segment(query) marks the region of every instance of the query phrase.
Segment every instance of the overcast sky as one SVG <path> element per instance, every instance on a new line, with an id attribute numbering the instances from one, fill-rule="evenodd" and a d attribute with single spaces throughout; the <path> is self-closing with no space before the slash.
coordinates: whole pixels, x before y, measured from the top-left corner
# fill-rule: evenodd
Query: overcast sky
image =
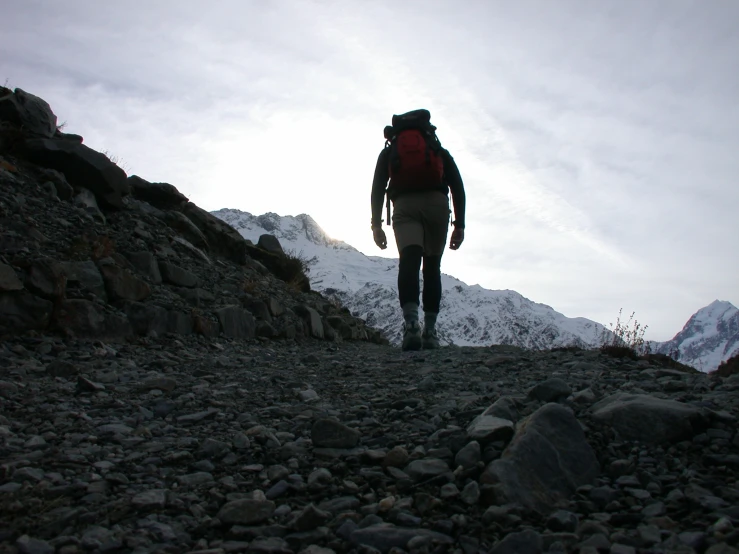
<path id="1" fill-rule="evenodd" d="M 445 252 L 442 270 L 469 283 L 493 289 L 511 289 L 570 316 L 611 323 L 621 308 L 649 326 L 647 338 L 669 340 L 695 311 L 716 299 L 739 303 L 739 186 L 739 2 L 732 0 L 685 0 L 327 1 L 257 1 L 127 0 L 123 2 L 23 0 L 4 7 L 0 25 L 0 81 L 47 99 L 68 132 L 84 135 L 86 145 L 114 156 L 129 174 L 171 183 L 203 209 L 236 208 L 256 214 L 310 215 L 331 235 L 370 255 L 398 256 L 393 241 L 383 253 L 371 242 L 369 198 L 373 171 L 391 115 L 422 107 L 430 110 L 441 141 L 457 161 L 466 186 L 468 201 L 466 240 L 459 252 Z"/>

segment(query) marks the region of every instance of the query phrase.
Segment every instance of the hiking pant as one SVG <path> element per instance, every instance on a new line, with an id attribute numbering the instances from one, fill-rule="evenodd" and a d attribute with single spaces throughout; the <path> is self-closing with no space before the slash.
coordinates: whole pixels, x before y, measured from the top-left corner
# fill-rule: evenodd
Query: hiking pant
<path id="1" fill-rule="evenodd" d="M 448 232 L 450 212 L 448 195 L 439 191 L 422 192 L 405 194 L 394 200 L 393 228 L 400 255 L 398 283 L 400 306 L 410 303 L 419 304 L 420 289 L 419 280 L 419 271 L 423 265 L 423 311 L 438 314 L 442 292 L 440 266 Z"/>

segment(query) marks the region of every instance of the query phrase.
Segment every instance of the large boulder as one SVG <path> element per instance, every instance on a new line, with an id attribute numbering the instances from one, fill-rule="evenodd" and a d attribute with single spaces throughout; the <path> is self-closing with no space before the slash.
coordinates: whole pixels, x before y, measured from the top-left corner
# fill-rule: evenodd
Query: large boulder
<path id="1" fill-rule="evenodd" d="M 182 206 L 180 211 L 202 232 L 210 247 L 210 251 L 241 265 L 246 264 L 247 254 L 247 241 L 232 227 L 215 216 L 193 204 L 189 202 Z"/>
<path id="2" fill-rule="evenodd" d="M 497 503 L 516 503 L 542 514 L 547 514 L 566 503 L 579 486 L 592 483 L 601 471 L 594 452 L 586 440 L 584 432 L 571 410 L 559 404 L 548 403 L 520 423 L 513 439 L 500 458 L 487 466 L 480 478 L 481 483 L 494 485 Z"/>
<path id="3" fill-rule="evenodd" d="M 169 331 L 177 332 L 177 329 L 171 329 L 169 322 L 169 314 L 165 308 L 152 304 L 137 302 L 123 302 L 123 309 L 126 314 L 134 332 L 139 335 L 146 335 L 153 332 L 160 336 Z M 190 318 L 186 317 L 182 334 L 188 334 L 191 330 L 191 325 Z"/>
<path id="4" fill-rule="evenodd" d="M 234 305 L 221 308 L 216 311 L 221 330 L 226 337 L 237 339 L 241 339 L 254 338 L 256 326 L 253 315 L 247 310 Z"/>
<path id="5" fill-rule="evenodd" d="M 127 270 L 116 265 L 112 260 L 106 259 L 100 261 L 99 265 L 99 269 L 106 287 L 108 298 L 112 301 L 118 300 L 141 301 L 149 297 L 151 293 L 149 285 L 144 281 L 134 276 Z"/>
<path id="6" fill-rule="evenodd" d="M 152 183 L 136 175 L 131 175 L 127 180 L 133 196 L 138 199 L 147 202 L 157 208 L 164 210 L 176 209 L 188 201 L 187 197 L 178 191 L 176 187 L 168 183 Z"/>
<path id="7" fill-rule="evenodd" d="M 28 270 L 28 274 L 26 280 L 26 288 L 35 294 L 50 299 L 55 299 L 62 298 L 65 292 L 67 281 L 66 273 L 62 264 L 56 261 L 42 258 L 33 261 Z"/>
<path id="8" fill-rule="evenodd" d="M 78 337 L 93 338 L 113 340 L 122 340 L 133 335 L 133 330 L 127 317 L 107 312 L 101 305 L 87 300 L 77 299 L 63 301 L 56 313 L 56 323 L 59 328 Z"/>
<path id="9" fill-rule="evenodd" d="M 301 304 L 294 306 L 295 313 L 300 316 L 307 323 L 309 332 L 312 337 L 321 339 L 325 338 L 324 328 L 322 319 L 319 313 L 314 309 L 308 306 Z"/>
<path id="10" fill-rule="evenodd" d="M 23 129 L 23 133 L 28 137 L 38 137 L 49 138 L 53 137 L 57 129 L 57 118 L 46 101 L 17 87 L 13 93 L 9 89 L 0 89 L 0 95 L 3 90 L 8 92 L 0 97 L 0 121 L 5 121 Z"/>
<path id="11" fill-rule="evenodd" d="M 193 245 L 198 248 L 208 250 L 209 246 L 207 240 L 201 230 L 190 221 L 189 218 L 180 212 L 174 210 L 165 212 L 165 220 L 168 226 L 179 233 Z"/>
<path id="12" fill-rule="evenodd" d="M 24 291 L 16 292 L 0 292 L 0 334 L 9 334 L 33 330 L 45 329 L 49 325 L 54 303 Z"/>
<path id="13" fill-rule="evenodd" d="M 113 208 L 123 208 L 123 197 L 129 194 L 130 188 L 124 171 L 103 154 L 89 148 L 85 145 L 70 141 L 43 138 L 26 140 L 25 145 L 28 160 L 43 166 L 58 170 L 63 173 L 69 183 L 78 188 L 86 188 L 92 191 L 95 195 L 102 207 Z"/>
<path id="14" fill-rule="evenodd" d="M 159 261 L 159 270 L 164 283 L 170 284 L 175 286 L 193 288 L 198 286 L 199 280 L 196 275 L 184 269 L 169 262 L 163 261 Z"/>
<path id="15" fill-rule="evenodd" d="M 0 292 L 18 291 L 23 289 L 23 284 L 12 267 L 6 264 L 0 263 Z"/>
<path id="16" fill-rule="evenodd" d="M 107 300 L 107 295 L 104 280 L 96 264 L 91 260 L 75 261 L 65 262 L 63 265 L 67 278 L 67 288 L 76 288 L 86 292 L 90 292 L 103 300 Z"/>
<path id="17" fill-rule="evenodd" d="M 271 252 L 278 254 L 284 254 L 284 251 L 280 243 L 278 238 L 273 235 L 267 234 L 262 234 L 258 240 L 257 246 Z"/>
<path id="18" fill-rule="evenodd" d="M 665 443 L 692 438 L 706 427 L 708 422 L 708 415 L 703 409 L 676 401 L 639 394 L 617 393 L 603 399 L 591 407 L 594 420 L 609 425 L 617 431 L 621 439 L 636 440 L 648 443 Z"/>

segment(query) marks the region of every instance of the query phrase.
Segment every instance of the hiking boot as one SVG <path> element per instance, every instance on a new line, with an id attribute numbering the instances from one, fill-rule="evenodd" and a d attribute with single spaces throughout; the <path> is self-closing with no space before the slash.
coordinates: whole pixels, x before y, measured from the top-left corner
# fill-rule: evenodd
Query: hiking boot
<path id="1" fill-rule="evenodd" d="M 422 341 L 423 349 L 436 349 L 440 347 L 440 343 L 437 334 L 435 330 L 430 330 L 428 331 L 424 330 L 422 337 Z"/>
<path id="2" fill-rule="evenodd" d="M 412 322 L 410 323 L 406 323 L 403 337 L 402 348 L 403 351 L 411 351 L 420 350 L 423 344 L 420 326 L 418 322 Z"/>

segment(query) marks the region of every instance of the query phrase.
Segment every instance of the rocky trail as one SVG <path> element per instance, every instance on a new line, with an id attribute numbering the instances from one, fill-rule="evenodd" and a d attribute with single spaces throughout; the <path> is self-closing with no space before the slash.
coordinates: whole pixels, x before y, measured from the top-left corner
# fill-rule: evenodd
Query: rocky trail
<path id="1" fill-rule="evenodd" d="M 235 341 L 205 337 L 141 339 L 124 346 L 47 337 L 12 340 L 3 344 L 0 491 L 0 539 L 20 552 L 351 552 L 736 552 L 739 512 L 739 438 L 736 433 L 739 376 L 724 379 L 611 358 L 593 351 L 528 352 L 509 347 L 445 349 L 417 354 L 365 343 Z"/>
<path id="2" fill-rule="evenodd" d="M 265 235 L 255 244 L 183 196 L 174 186 L 127 175 L 103 154 L 86 147 L 81 136 L 61 133 L 48 103 L 21 90 L 0 89 L 0 552 L 32 554 L 195 552 L 320 553 L 664 553 L 726 554 L 739 552 L 739 375 L 705 375 L 658 356 L 636 360 L 571 348 L 538 352 L 503 346 L 402 353 L 363 320 L 312 290 L 300 262 L 283 252 L 276 238 Z"/>

